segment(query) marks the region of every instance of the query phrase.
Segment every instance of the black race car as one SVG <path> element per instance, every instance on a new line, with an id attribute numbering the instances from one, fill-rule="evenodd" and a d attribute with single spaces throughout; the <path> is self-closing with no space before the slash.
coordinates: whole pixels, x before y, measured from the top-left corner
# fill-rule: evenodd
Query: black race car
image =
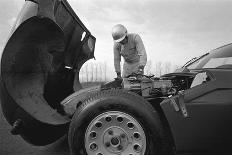
<path id="1" fill-rule="evenodd" d="M 5 117 L 12 126 L 11 133 L 15 135 L 20 134 L 24 140 L 34 145 L 46 145 L 54 142 L 67 134 L 71 153 L 81 155 L 170 155 L 180 151 L 190 152 L 194 151 L 201 152 L 223 152 L 228 153 L 232 144 L 232 124 L 232 94 L 232 44 L 221 47 L 199 57 L 193 59 L 188 62 L 180 69 L 173 73 L 166 74 L 159 77 L 135 74 L 123 79 L 118 79 L 100 86 L 82 89 L 79 79 L 79 70 L 86 61 L 94 57 L 95 38 L 76 15 L 66 0 L 35 0 L 26 1 L 1 55 L 0 93 L 2 109 Z"/>

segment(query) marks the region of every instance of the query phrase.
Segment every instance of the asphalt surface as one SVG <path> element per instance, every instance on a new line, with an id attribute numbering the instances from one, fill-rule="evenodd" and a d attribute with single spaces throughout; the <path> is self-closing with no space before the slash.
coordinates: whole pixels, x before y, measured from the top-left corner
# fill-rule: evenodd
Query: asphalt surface
<path id="1" fill-rule="evenodd" d="M 4 117 L 2 113 L 1 106 L 0 107 L 0 155 L 8 155 L 6 154 L 17 155 L 69 155 L 70 153 L 69 154 L 68 144 L 66 136 L 62 137 L 61 139 L 54 143 L 49 145 L 40 147 L 31 145 L 26 142 L 19 136 L 17 136 L 11 135 L 10 131 L 11 127 L 7 122 Z"/>

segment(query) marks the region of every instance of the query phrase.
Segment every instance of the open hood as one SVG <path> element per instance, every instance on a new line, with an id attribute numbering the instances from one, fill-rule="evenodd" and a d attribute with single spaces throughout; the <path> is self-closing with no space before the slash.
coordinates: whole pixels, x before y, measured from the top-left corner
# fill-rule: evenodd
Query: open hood
<path id="1" fill-rule="evenodd" d="M 89 59 L 94 57 L 95 40 L 96 40 L 74 12 L 66 0 L 34 0 L 30 1 L 26 1 L 9 36 L 8 40 L 2 53 L 1 54 L 1 73 L 0 77 L 1 95 L 1 102 L 4 115 L 9 123 L 12 124 L 19 118 L 26 122 L 23 112 L 28 116 L 40 122 L 56 126 L 68 123 L 71 120 L 63 114 L 60 106 L 60 102 L 69 95 L 74 92 L 74 81 L 75 79 L 76 90 L 81 89 L 81 86 L 79 82 L 79 71 L 82 65 Z"/>

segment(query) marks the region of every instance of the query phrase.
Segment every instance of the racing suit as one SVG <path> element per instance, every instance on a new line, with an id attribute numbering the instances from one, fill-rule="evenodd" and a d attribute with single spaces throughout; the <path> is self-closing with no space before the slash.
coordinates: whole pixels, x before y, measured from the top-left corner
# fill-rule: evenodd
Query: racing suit
<path id="1" fill-rule="evenodd" d="M 124 58 L 123 71 L 122 77 L 126 77 L 132 74 L 133 73 L 137 73 L 139 69 L 140 66 L 145 66 L 147 61 L 147 57 L 145 48 L 143 44 L 142 40 L 138 34 L 130 33 L 127 35 L 128 39 L 128 40 L 126 44 L 123 44 L 114 42 L 114 65 L 116 73 L 121 73 L 121 69 L 120 64 L 121 60 L 121 56 Z"/>

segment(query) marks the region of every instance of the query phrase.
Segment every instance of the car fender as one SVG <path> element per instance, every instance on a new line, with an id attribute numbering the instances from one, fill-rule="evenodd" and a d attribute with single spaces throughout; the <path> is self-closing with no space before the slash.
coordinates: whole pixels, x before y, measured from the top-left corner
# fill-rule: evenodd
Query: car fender
<path id="1" fill-rule="evenodd" d="M 88 98 L 88 96 L 101 90 L 101 86 L 92 86 L 94 87 L 85 88 L 78 91 L 77 91 L 66 98 L 61 102 L 61 106 L 62 105 L 64 110 L 66 114 L 67 115 L 71 117 L 75 112 L 77 108 L 80 104 L 81 103 L 86 99 Z"/>

